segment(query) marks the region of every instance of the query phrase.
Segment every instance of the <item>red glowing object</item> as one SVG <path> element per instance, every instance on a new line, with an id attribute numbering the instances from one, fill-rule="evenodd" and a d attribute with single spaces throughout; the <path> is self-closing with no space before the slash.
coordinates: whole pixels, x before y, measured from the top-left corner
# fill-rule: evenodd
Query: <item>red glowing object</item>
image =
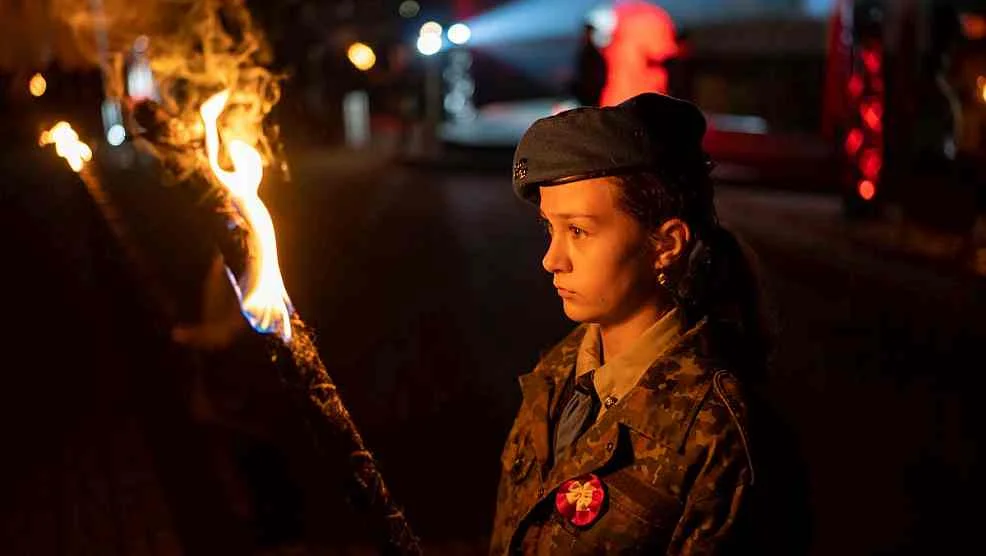
<path id="1" fill-rule="evenodd" d="M 629 98 L 645 92 L 667 92 L 667 70 L 663 64 L 678 53 L 678 48 L 674 23 L 666 11 L 652 4 L 637 0 L 620 2 L 615 8 L 616 22 L 611 41 L 604 51 L 607 67 L 607 80 L 601 96 L 601 105 L 608 106 L 618 104 Z"/>
<path id="2" fill-rule="evenodd" d="M 849 80 L 848 85 L 848 91 L 853 99 L 858 98 L 862 94 L 864 85 L 862 77 L 858 74 L 854 74 Z"/>
<path id="3" fill-rule="evenodd" d="M 869 180 L 875 180 L 879 175 L 882 165 L 882 158 L 880 154 L 876 149 L 871 148 L 863 151 L 860 157 L 859 166 L 862 175 Z"/>
<path id="4" fill-rule="evenodd" d="M 880 71 L 882 64 L 881 56 L 878 51 L 870 50 L 864 50 L 861 56 L 864 66 L 870 74 L 875 74 Z"/>
<path id="5" fill-rule="evenodd" d="M 876 132 L 882 131 L 882 121 L 883 109 L 881 103 L 878 101 L 867 102 L 861 103 L 860 110 L 861 115 L 864 122 L 868 128 Z"/>
<path id="6" fill-rule="evenodd" d="M 857 191 L 860 197 L 865 200 L 868 201 L 872 200 L 875 196 L 876 192 L 876 187 L 872 181 L 868 180 L 863 180 L 858 183 Z"/>
<path id="7" fill-rule="evenodd" d="M 845 148 L 848 155 L 854 156 L 862 145 L 864 139 L 863 132 L 859 129 L 853 129 L 846 135 Z"/>

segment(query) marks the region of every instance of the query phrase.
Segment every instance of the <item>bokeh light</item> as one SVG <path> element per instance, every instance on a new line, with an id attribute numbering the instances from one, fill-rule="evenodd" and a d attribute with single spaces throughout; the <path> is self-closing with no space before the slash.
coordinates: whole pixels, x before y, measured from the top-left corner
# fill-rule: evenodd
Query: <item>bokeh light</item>
<path id="1" fill-rule="evenodd" d="M 376 56 L 372 48 L 363 43 L 357 42 L 352 44 L 348 47 L 347 54 L 349 61 L 358 69 L 362 71 L 366 71 L 372 68 L 375 64 L 376 60 Z"/>
<path id="2" fill-rule="evenodd" d="M 450 42 L 458 45 L 462 45 L 468 42 L 471 36 L 471 30 L 467 25 L 460 23 L 456 23 L 449 28 L 448 33 L 448 38 Z"/>
<path id="3" fill-rule="evenodd" d="M 420 53 L 427 56 L 435 54 L 441 50 L 442 44 L 442 39 L 441 35 L 431 34 L 422 34 L 417 40 L 417 48 Z"/>
<path id="4" fill-rule="evenodd" d="M 436 35 L 441 36 L 443 30 L 442 26 L 438 23 L 434 21 L 428 21 L 421 26 L 419 34 L 422 36 L 429 35 Z"/>
<path id="5" fill-rule="evenodd" d="M 145 35 L 139 35 L 135 40 L 133 46 L 134 51 L 142 54 L 147 52 L 149 47 L 149 38 Z"/>
<path id="6" fill-rule="evenodd" d="M 107 140 L 110 145 L 114 146 L 118 146 L 122 144 L 126 138 L 126 132 L 124 127 L 119 124 L 113 124 L 107 132 Z"/>
<path id="7" fill-rule="evenodd" d="M 40 97 L 46 92 L 47 84 L 43 74 L 37 73 L 32 76 L 29 82 L 29 90 L 31 94 L 36 97 Z"/>
<path id="8" fill-rule="evenodd" d="M 865 200 L 868 201 L 872 200 L 875 196 L 876 192 L 876 188 L 873 182 L 869 180 L 863 180 L 859 182 L 857 190 L 860 197 Z"/>
<path id="9" fill-rule="evenodd" d="M 420 11 L 420 7 L 419 3 L 413 0 L 406 0 L 401 3 L 398 9 L 399 15 L 405 18 L 412 18 L 418 15 Z"/>

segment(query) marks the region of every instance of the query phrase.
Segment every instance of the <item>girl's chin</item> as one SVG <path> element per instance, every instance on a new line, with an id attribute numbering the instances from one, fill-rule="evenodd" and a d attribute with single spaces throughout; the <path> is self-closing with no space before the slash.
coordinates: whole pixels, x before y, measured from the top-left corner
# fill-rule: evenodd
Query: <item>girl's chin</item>
<path id="1" fill-rule="evenodd" d="M 578 303 L 570 299 L 563 299 L 563 309 L 566 316 L 571 320 L 579 322 L 593 321 L 594 313 Z"/>

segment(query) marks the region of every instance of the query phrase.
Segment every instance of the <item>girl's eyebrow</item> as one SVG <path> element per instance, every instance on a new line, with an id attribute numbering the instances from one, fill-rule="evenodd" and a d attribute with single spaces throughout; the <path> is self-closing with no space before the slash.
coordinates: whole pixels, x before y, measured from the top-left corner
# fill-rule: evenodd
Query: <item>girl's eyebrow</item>
<path id="1" fill-rule="evenodd" d="M 554 217 L 560 219 L 564 219 L 568 220 L 578 218 L 583 218 L 591 220 L 599 220 L 595 215 L 583 213 L 557 213 L 552 215 Z M 548 216 L 543 212 L 539 212 L 539 217 L 543 219 L 548 219 Z"/>

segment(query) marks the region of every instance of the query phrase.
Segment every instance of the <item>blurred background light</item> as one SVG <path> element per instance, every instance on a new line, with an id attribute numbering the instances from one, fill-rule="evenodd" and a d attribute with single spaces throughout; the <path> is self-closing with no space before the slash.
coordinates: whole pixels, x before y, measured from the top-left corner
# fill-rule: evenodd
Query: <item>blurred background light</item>
<path id="1" fill-rule="evenodd" d="M 29 81 L 29 92 L 35 97 L 40 97 L 45 93 L 47 86 L 44 76 L 40 73 L 35 73 Z"/>
<path id="2" fill-rule="evenodd" d="M 158 98 L 156 86 L 151 68 L 149 64 L 149 60 L 144 57 L 138 57 L 132 65 L 128 68 L 127 75 L 127 92 L 130 97 L 135 100 L 154 99 Z"/>
<path id="3" fill-rule="evenodd" d="M 348 48 L 347 53 L 348 60 L 360 71 L 366 71 L 372 68 L 376 62 L 376 55 L 372 48 L 365 44 L 360 42 L 352 43 Z"/>
<path id="4" fill-rule="evenodd" d="M 149 38 L 145 35 L 139 35 L 135 40 L 133 46 L 134 51 L 141 54 L 146 53 L 149 47 Z"/>
<path id="5" fill-rule="evenodd" d="M 617 18 L 615 10 L 612 5 L 602 5 L 592 9 L 585 16 L 586 22 L 593 27 L 592 41 L 598 48 L 605 48 L 610 42 L 617 23 Z"/>
<path id="6" fill-rule="evenodd" d="M 443 32 L 442 26 L 438 23 L 434 21 L 428 21 L 421 26 L 419 34 L 422 36 L 429 35 L 437 35 L 440 37 Z"/>
<path id="7" fill-rule="evenodd" d="M 422 34 L 417 40 L 417 48 L 420 53 L 427 56 L 433 55 L 441 50 L 442 44 L 442 38 L 440 34 Z"/>
<path id="8" fill-rule="evenodd" d="M 412 18 L 418 15 L 420 11 L 420 7 L 419 3 L 413 0 L 406 0 L 400 4 L 398 11 L 400 16 L 406 18 Z"/>
<path id="9" fill-rule="evenodd" d="M 873 182 L 869 180 L 863 180 L 858 183 L 857 191 L 860 197 L 865 200 L 868 201 L 872 200 L 876 194 L 876 188 Z"/>
<path id="10" fill-rule="evenodd" d="M 449 28 L 448 33 L 448 38 L 453 44 L 462 45 L 468 42 L 471 36 L 471 30 L 467 25 L 460 23 L 456 23 Z"/>
<path id="11" fill-rule="evenodd" d="M 113 124 L 107 132 L 107 141 L 113 146 L 118 146 L 122 144 L 126 138 L 126 132 L 124 127 L 119 124 Z"/>

